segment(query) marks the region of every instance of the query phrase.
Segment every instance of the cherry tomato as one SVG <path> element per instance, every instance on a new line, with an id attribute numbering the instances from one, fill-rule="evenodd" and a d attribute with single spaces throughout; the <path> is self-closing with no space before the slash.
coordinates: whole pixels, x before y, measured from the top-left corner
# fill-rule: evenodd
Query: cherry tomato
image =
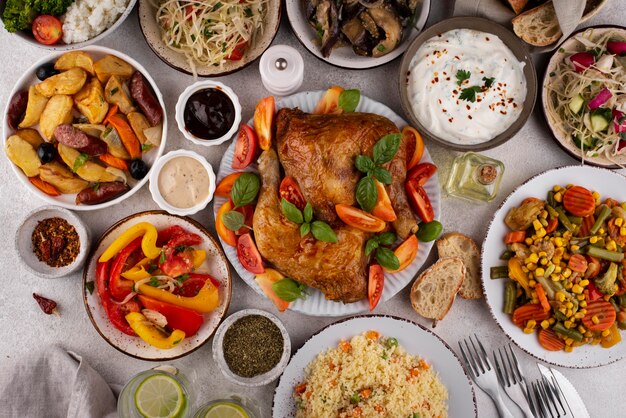
<path id="1" fill-rule="evenodd" d="M 267 268 L 263 274 L 256 275 L 255 280 L 265 294 L 275 305 L 280 312 L 284 312 L 289 306 L 289 302 L 287 302 L 279 298 L 274 291 L 272 285 L 276 282 L 284 279 L 284 276 L 279 272 L 271 268 Z"/>
<path id="2" fill-rule="evenodd" d="M 195 311 L 151 298 L 144 295 L 139 295 L 138 298 L 144 308 L 156 311 L 162 314 L 167 320 L 167 327 L 170 329 L 178 329 L 185 332 L 185 338 L 196 334 L 198 330 L 204 322 L 203 316 Z"/>
<path id="3" fill-rule="evenodd" d="M 427 223 L 434 220 L 434 211 L 429 199 L 424 189 L 414 180 L 408 180 L 405 184 L 408 199 L 413 209 L 418 215 L 422 221 Z"/>
<path id="4" fill-rule="evenodd" d="M 400 263 L 400 267 L 396 270 L 386 270 L 392 272 L 398 272 L 403 270 L 411 264 L 415 258 L 418 252 L 419 244 L 416 235 L 412 234 L 408 238 L 399 245 L 394 251 L 394 253 L 398 259 Z"/>
<path id="5" fill-rule="evenodd" d="M 234 205 L 229 199 L 220 207 L 216 215 L 216 230 L 219 236 L 223 242 L 231 246 L 235 247 L 237 244 L 237 238 L 234 232 L 227 228 L 224 224 L 222 220 L 222 215 L 234 209 Z"/>
<path id="6" fill-rule="evenodd" d="M 207 280 L 211 281 L 215 287 L 219 287 L 221 283 L 216 279 L 207 274 L 195 273 L 190 273 L 186 276 L 188 276 L 183 282 L 180 287 L 176 287 L 172 293 L 180 296 L 187 297 L 192 297 L 196 296 Z"/>
<path id="7" fill-rule="evenodd" d="M 244 172 L 236 172 L 227 176 L 223 179 L 220 182 L 217 186 L 214 193 L 215 196 L 225 197 L 229 198 L 233 186 L 238 177 L 240 177 Z"/>
<path id="8" fill-rule="evenodd" d="M 395 221 L 398 218 L 393 208 L 388 194 L 385 187 L 382 183 L 375 179 L 375 183 L 377 191 L 377 201 L 374 207 L 371 212 L 374 216 L 384 221 L 391 222 Z"/>
<path id="9" fill-rule="evenodd" d="M 303 210 L 306 205 L 305 199 L 296 180 L 290 176 L 286 176 L 282 181 L 279 188 L 281 198 L 284 198 L 288 201 L 293 204 L 301 210 Z"/>
<path id="10" fill-rule="evenodd" d="M 269 96 L 259 101 L 256 107 L 253 119 L 254 123 L 254 128 L 257 134 L 260 148 L 266 150 L 271 147 L 273 135 L 273 122 L 275 110 L 275 101 L 273 96 Z"/>
<path id="11" fill-rule="evenodd" d="M 261 274 L 265 272 L 263 265 L 262 259 L 250 234 L 249 233 L 245 233 L 238 238 L 237 243 L 237 251 L 238 259 L 246 270 L 254 274 Z"/>
<path id="12" fill-rule="evenodd" d="M 165 258 L 162 263 L 160 258 L 159 260 L 158 267 L 165 275 L 172 277 L 177 277 L 191 272 L 194 267 L 193 252 L 188 250 L 179 251 L 178 252 L 174 246 L 166 246 L 164 249 Z"/>
<path id="13" fill-rule="evenodd" d="M 368 232 L 381 232 L 386 226 L 386 222 L 364 211 L 349 205 L 341 204 L 337 204 L 335 207 L 336 213 L 343 222 L 357 229 Z"/>
<path id="14" fill-rule="evenodd" d="M 243 54 L 244 55 L 248 45 L 248 41 L 243 41 L 238 44 L 235 47 L 233 51 L 226 59 L 228 60 L 237 61 L 243 58 Z"/>
<path id="15" fill-rule="evenodd" d="M 384 284 L 384 275 L 383 270 L 380 265 L 376 264 L 372 264 L 369 268 L 368 291 L 368 297 L 369 301 L 370 311 L 374 309 L 378 303 L 382 295 Z"/>
<path id="16" fill-rule="evenodd" d="M 407 179 L 416 180 L 419 186 L 423 187 L 430 177 L 431 177 L 437 172 L 437 168 L 434 164 L 428 163 L 420 163 L 414 167 L 409 171 L 407 175 Z"/>
<path id="17" fill-rule="evenodd" d="M 50 15 L 38 15 L 32 23 L 32 32 L 36 40 L 40 43 L 46 45 L 52 45 L 57 43 L 61 38 L 63 33 L 62 30 L 62 25 L 59 19 Z"/>
<path id="18" fill-rule="evenodd" d="M 317 104 L 313 112 L 315 114 L 341 114 L 344 110 L 338 106 L 339 97 L 344 90 L 344 89 L 338 86 L 333 86 L 326 91 L 323 96 Z"/>
<path id="19" fill-rule="evenodd" d="M 233 160 L 231 165 L 233 169 L 243 169 L 250 165 L 256 156 L 257 152 L 257 147 L 258 141 L 257 136 L 252 128 L 246 124 L 242 124 L 239 131 L 236 141 Z"/>
<path id="20" fill-rule="evenodd" d="M 424 143 L 422 138 L 418 131 L 412 127 L 406 126 L 402 131 L 403 138 L 407 144 L 407 170 L 411 169 L 417 165 L 423 155 L 424 149 Z"/>

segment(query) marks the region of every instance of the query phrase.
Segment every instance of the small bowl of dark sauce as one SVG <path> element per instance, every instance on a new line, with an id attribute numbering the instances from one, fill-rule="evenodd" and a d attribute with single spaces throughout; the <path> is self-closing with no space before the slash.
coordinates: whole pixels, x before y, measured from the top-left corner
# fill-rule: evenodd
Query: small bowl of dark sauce
<path id="1" fill-rule="evenodd" d="M 209 146 L 221 144 L 232 137 L 237 132 L 241 119 L 241 107 L 237 95 L 227 86 L 219 82 L 208 80 L 194 83 L 185 89 L 179 98 L 176 107 L 176 119 L 179 129 L 187 139 L 198 145 Z"/>

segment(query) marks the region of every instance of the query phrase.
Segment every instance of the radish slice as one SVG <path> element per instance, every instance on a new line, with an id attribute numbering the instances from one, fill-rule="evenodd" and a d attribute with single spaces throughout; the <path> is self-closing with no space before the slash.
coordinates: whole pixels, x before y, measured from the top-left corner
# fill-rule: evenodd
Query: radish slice
<path id="1" fill-rule="evenodd" d="M 616 133 L 621 133 L 626 132 L 626 115 L 622 112 L 616 109 L 615 108 L 612 112 L 614 119 L 614 129 Z"/>
<path id="2" fill-rule="evenodd" d="M 626 56 L 626 42 L 616 41 L 610 41 L 608 42 L 607 43 L 607 49 L 613 54 L 615 54 L 621 56 Z"/>
<path id="3" fill-rule="evenodd" d="M 603 55 L 597 62 L 595 66 L 600 71 L 604 73 L 608 73 L 612 69 L 614 61 L 614 59 L 613 55 L 612 55 L 606 54 L 608 55 Z"/>
<path id="4" fill-rule="evenodd" d="M 612 96 L 612 94 L 609 89 L 605 87 L 598 94 L 598 95 L 588 102 L 589 109 L 593 110 L 598 108 L 609 100 Z"/>
<path id="5" fill-rule="evenodd" d="M 570 56 L 570 61 L 571 61 L 576 72 L 581 73 L 585 71 L 588 67 L 592 66 L 595 62 L 595 57 L 591 53 L 585 52 L 581 52 Z"/>

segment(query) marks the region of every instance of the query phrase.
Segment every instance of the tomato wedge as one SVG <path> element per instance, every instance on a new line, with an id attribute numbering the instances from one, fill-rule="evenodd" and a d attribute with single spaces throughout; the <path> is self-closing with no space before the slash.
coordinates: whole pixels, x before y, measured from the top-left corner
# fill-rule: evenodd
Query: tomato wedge
<path id="1" fill-rule="evenodd" d="M 242 41 L 236 45 L 233 51 L 226 59 L 229 60 L 233 61 L 237 61 L 242 59 L 244 55 L 248 45 L 248 41 Z"/>
<path id="2" fill-rule="evenodd" d="M 293 204 L 301 210 L 303 210 L 306 205 L 306 201 L 302 194 L 301 190 L 297 182 L 294 178 L 290 176 L 286 176 L 281 182 L 279 189 L 280 197 L 284 198 L 288 201 Z"/>
<path id="3" fill-rule="evenodd" d="M 62 28 L 62 24 L 59 19 L 51 15 L 39 15 L 33 20 L 31 29 L 36 40 L 40 43 L 46 45 L 52 45 L 58 43 L 63 34 Z"/>
<path id="4" fill-rule="evenodd" d="M 235 235 L 239 236 L 249 232 L 252 226 L 254 213 L 254 205 L 244 205 L 246 206 L 239 207 L 234 210 L 244 215 L 244 225 L 239 230 L 235 231 Z"/>
<path id="5" fill-rule="evenodd" d="M 335 206 L 336 212 L 340 219 L 346 224 L 363 231 L 370 232 L 379 232 L 386 228 L 386 222 L 362 210 L 346 204 L 337 204 Z"/>
<path id="6" fill-rule="evenodd" d="M 408 199 L 413 209 L 418 215 L 422 221 L 427 223 L 434 220 L 434 211 L 429 199 L 424 189 L 414 180 L 408 180 L 405 184 Z"/>
<path id="7" fill-rule="evenodd" d="M 380 182 L 378 180 L 374 179 L 377 191 L 377 201 L 374 207 L 371 212 L 374 216 L 384 221 L 391 222 L 395 221 L 397 218 L 396 214 L 393 208 L 388 194 L 386 190 L 384 185 Z"/>
<path id="8" fill-rule="evenodd" d="M 384 269 L 387 271 L 395 273 L 403 270 L 412 263 L 418 253 L 419 243 L 416 235 L 412 234 L 395 249 L 394 252 L 400 263 L 400 267 L 396 270 L 392 270 Z"/>
<path id="9" fill-rule="evenodd" d="M 230 200 L 228 200 L 220 207 L 217 213 L 216 218 L 216 230 L 222 241 L 231 246 L 235 247 L 237 244 L 237 238 L 234 232 L 227 228 L 224 224 L 222 220 L 222 215 L 229 211 L 233 210 L 234 206 Z"/>
<path id="10" fill-rule="evenodd" d="M 341 114 L 344 110 L 338 106 L 339 97 L 344 90 L 342 87 L 337 86 L 333 86 L 326 91 L 314 109 L 313 114 Z"/>
<path id="11" fill-rule="evenodd" d="M 135 265 L 137 261 L 144 257 L 141 248 L 142 236 L 134 240 L 118 253 L 113 262 L 111 268 L 109 283 L 108 287 L 111 295 L 116 301 L 121 301 L 132 292 L 134 282 L 128 279 L 124 279 L 121 275 L 122 272 Z"/>
<path id="12" fill-rule="evenodd" d="M 434 164 L 430 163 L 421 163 L 410 169 L 407 175 L 407 179 L 409 179 L 417 181 L 418 185 L 422 187 L 425 185 L 429 178 L 433 176 L 436 172 L 437 168 Z"/>
<path id="13" fill-rule="evenodd" d="M 566 191 L 563 196 L 563 205 L 566 210 L 575 216 L 584 217 L 592 215 L 595 210 L 595 200 L 592 194 L 592 192 L 580 186 L 573 186 Z"/>
<path id="14" fill-rule="evenodd" d="M 384 275 L 383 270 L 380 265 L 376 264 L 372 264 L 369 268 L 368 289 L 368 296 L 370 311 L 372 311 L 377 305 L 382 295 L 384 284 Z"/>
<path id="15" fill-rule="evenodd" d="M 279 298 L 274 291 L 272 285 L 276 282 L 284 279 L 284 276 L 279 272 L 271 268 L 267 268 L 263 274 L 256 275 L 255 280 L 267 297 L 274 303 L 276 307 L 280 312 L 284 312 L 289 306 L 289 302 L 287 302 Z"/>
<path id="16" fill-rule="evenodd" d="M 221 284 L 218 280 L 207 274 L 197 273 L 190 273 L 186 276 L 188 276 L 183 282 L 180 287 L 176 287 L 172 293 L 178 295 L 185 297 L 195 297 L 203 286 L 206 280 L 210 280 L 213 285 L 218 288 Z"/>
<path id="17" fill-rule="evenodd" d="M 245 233 L 238 238 L 237 243 L 237 255 L 240 262 L 246 270 L 254 274 L 261 274 L 265 272 L 262 259 L 250 234 L 249 233 Z"/>
<path id="18" fill-rule="evenodd" d="M 223 179 L 220 182 L 217 186 L 214 193 L 215 196 L 230 198 L 230 194 L 233 186 L 235 182 L 244 172 L 236 172 L 227 176 Z"/>
<path id="19" fill-rule="evenodd" d="M 248 124 L 242 124 L 239 131 L 236 141 L 234 154 L 231 166 L 234 169 L 243 169 L 249 166 L 257 155 L 257 147 L 258 141 L 257 136 L 253 129 Z"/>
<path id="20" fill-rule="evenodd" d="M 424 151 L 424 143 L 422 138 L 420 134 L 417 130 L 410 126 L 405 126 L 402 131 L 403 140 L 406 141 L 407 147 L 407 170 L 409 170 L 416 166 L 422 158 Z"/>
<path id="21" fill-rule="evenodd" d="M 253 119 L 254 123 L 254 128 L 257 134 L 260 148 L 266 150 L 271 147 L 273 135 L 273 122 L 275 110 L 275 100 L 273 96 L 269 96 L 260 100 L 256 106 Z"/>
<path id="22" fill-rule="evenodd" d="M 154 299 L 144 295 L 138 295 L 139 300 L 145 308 L 161 313 L 167 320 L 167 327 L 173 330 L 178 329 L 184 332 L 186 337 L 195 335 L 203 323 L 204 322 L 203 315 L 200 314 L 192 310 Z"/>
<path id="23" fill-rule="evenodd" d="M 186 232 L 181 226 L 177 225 L 173 225 L 158 232 L 158 236 L 156 245 L 161 247 L 169 242 L 173 237 Z"/>

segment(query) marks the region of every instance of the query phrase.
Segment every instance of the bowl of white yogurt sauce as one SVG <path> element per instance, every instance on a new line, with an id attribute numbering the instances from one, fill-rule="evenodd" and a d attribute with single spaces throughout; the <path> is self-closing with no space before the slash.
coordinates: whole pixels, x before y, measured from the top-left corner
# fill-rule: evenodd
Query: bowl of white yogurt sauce
<path id="1" fill-rule="evenodd" d="M 434 25 L 419 35 L 408 48 L 401 63 L 399 86 L 402 107 L 411 122 L 425 136 L 449 148 L 465 151 L 485 150 L 503 144 L 520 130 L 532 112 L 537 96 L 537 78 L 529 52 L 524 44 L 509 30 L 488 19 L 471 17 L 459 17 L 445 20 Z"/>

